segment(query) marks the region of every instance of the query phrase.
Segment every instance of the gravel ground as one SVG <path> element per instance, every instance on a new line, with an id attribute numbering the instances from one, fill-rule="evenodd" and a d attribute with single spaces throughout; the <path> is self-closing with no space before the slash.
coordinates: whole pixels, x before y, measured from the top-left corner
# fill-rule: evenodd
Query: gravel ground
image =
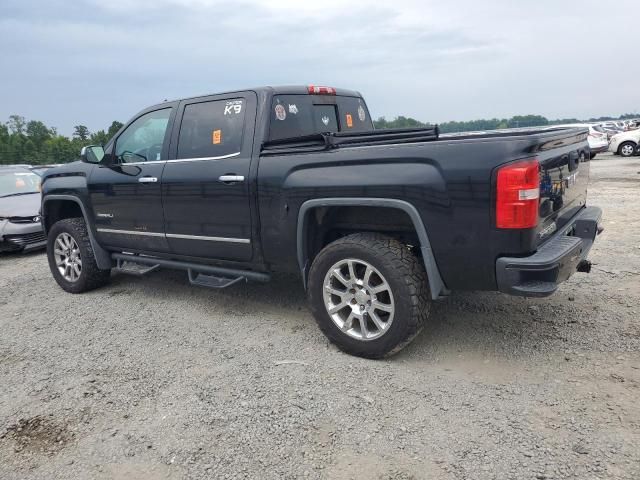
<path id="1" fill-rule="evenodd" d="M 81 295 L 66 294 L 53 282 L 43 253 L 0 257 L 0 479 L 312 478 L 453 479 L 640 478 L 640 215 L 640 160 L 600 155 L 592 162 L 590 202 L 605 209 L 605 232 L 592 250 L 593 272 L 575 275 L 550 299 L 524 299 L 489 293 L 458 294 L 436 304 L 430 322 L 421 335 L 399 355 L 386 361 L 368 361 L 345 355 L 326 342 L 308 312 L 299 281 L 281 277 L 266 285 L 252 284 L 219 291 L 190 287 L 183 272 L 159 271 L 141 279 L 115 273 L 109 287 Z"/>

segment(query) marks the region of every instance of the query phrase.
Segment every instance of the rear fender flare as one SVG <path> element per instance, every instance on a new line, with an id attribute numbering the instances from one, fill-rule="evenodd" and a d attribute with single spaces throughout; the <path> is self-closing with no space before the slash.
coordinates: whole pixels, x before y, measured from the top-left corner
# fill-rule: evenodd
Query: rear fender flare
<path id="1" fill-rule="evenodd" d="M 85 206 L 79 198 L 71 195 L 48 195 L 43 199 L 42 210 L 43 216 L 46 217 L 46 203 L 53 200 L 72 201 L 79 205 L 84 219 L 86 223 L 90 241 L 96 260 L 97 265 L 99 268 L 104 270 L 112 268 L 113 264 L 109 252 L 100 246 L 95 237 L 93 226 L 90 222 L 86 210 Z"/>
<path id="2" fill-rule="evenodd" d="M 408 214 L 414 226 L 420 242 L 420 247 L 429 281 L 430 292 L 433 300 L 449 293 L 443 281 L 436 263 L 426 229 L 416 208 L 411 204 L 405 201 L 396 199 L 368 198 L 323 198 L 308 200 L 302 204 L 298 213 L 297 234 L 297 258 L 305 289 L 307 288 L 307 276 L 309 268 L 309 259 L 307 253 L 306 231 L 309 212 L 318 207 L 345 206 L 386 207 L 399 209 Z"/>

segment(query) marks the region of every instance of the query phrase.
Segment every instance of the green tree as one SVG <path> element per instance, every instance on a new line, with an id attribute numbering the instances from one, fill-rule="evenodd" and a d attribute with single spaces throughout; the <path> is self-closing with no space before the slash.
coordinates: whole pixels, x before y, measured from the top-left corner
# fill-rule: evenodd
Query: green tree
<path id="1" fill-rule="evenodd" d="M 111 139 L 118 131 L 123 125 L 124 124 L 118 121 L 113 121 L 110 127 L 108 128 L 107 133 L 108 138 Z"/>
<path id="2" fill-rule="evenodd" d="M 90 134 L 89 130 L 86 126 L 82 125 L 77 125 L 74 127 L 74 131 L 73 135 L 74 137 L 79 139 L 84 142 L 84 141 L 88 140 Z"/>
<path id="3" fill-rule="evenodd" d="M 24 117 L 17 115 L 11 115 L 7 123 L 8 127 L 12 134 L 16 134 L 20 135 L 24 134 L 26 123 L 26 121 Z"/>

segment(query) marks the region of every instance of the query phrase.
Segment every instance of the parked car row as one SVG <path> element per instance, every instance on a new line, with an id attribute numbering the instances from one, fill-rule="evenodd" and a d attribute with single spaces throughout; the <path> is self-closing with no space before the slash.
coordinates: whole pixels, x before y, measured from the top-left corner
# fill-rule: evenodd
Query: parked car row
<path id="1" fill-rule="evenodd" d="M 597 124 L 581 123 L 561 125 L 557 125 L 558 128 L 573 127 L 589 128 L 588 141 L 592 159 L 599 153 L 608 151 L 616 155 L 627 157 L 640 154 L 640 120 L 627 120 L 623 121 L 613 121 Z"/>

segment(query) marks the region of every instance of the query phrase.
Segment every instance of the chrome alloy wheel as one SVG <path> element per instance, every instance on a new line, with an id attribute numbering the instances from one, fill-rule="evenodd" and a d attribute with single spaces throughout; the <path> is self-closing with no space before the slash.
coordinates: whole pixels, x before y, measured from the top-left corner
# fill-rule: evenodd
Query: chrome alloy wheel
<path id="1" fill-rule="evenodd" d="M 369 341 L 379 338 L 388 331 L 392 323 L 395 311 L 393 294 L 390 286 L 380 272 L 367 262 L 356 259 L 345 259 L 338 262 L 331 267 L 325 277 L 323 285 L 323 298 L 325 307 L 334 324 L 350 337 L 363 341 Z"/>
<path id="2" fill-rule="evenodd" d="M 621 155 L 625 156 L 629 156 L 633 155 L 634 151 L 634 147 L 630 144 L 627 144 L 623 145 L 620 151 Z"/>
<path id="3" fill-rule="evenodd" d="M 54 243 L 54 256 L 56 265 L 60 273 L 66 281 L 75 282 L 79 279 L 82 269 L 82 262 L 79 247 L 73 237 L 67 233 L 59 234 Z"/>

